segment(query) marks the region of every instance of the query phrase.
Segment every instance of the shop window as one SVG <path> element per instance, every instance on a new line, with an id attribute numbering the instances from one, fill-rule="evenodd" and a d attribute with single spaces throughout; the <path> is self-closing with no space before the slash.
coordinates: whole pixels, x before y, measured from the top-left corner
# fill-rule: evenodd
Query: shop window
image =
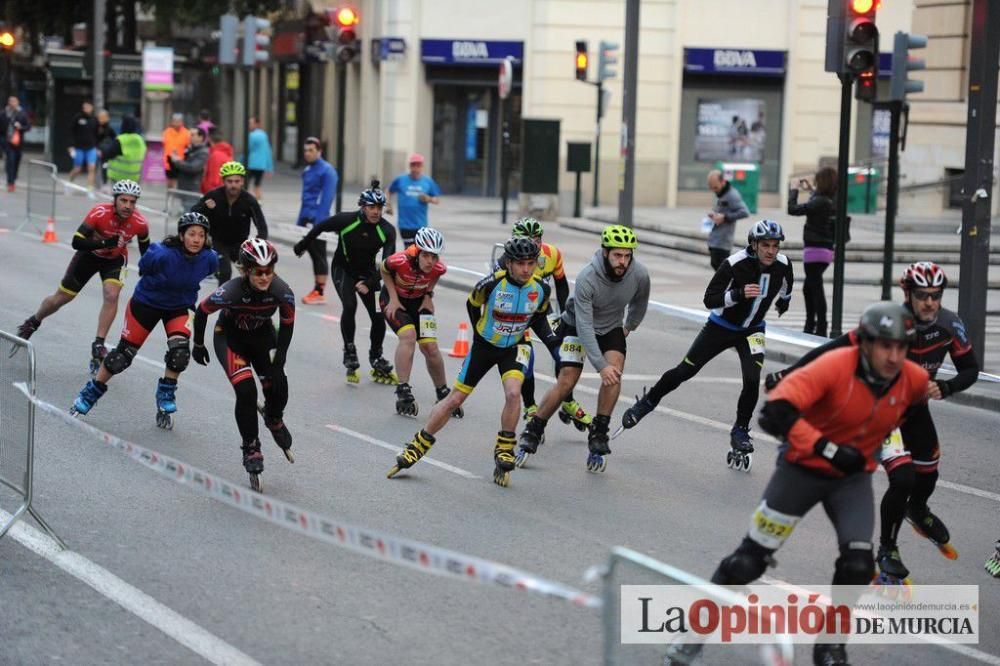
<path id="1" fill-rule="evenodd" d="M 961 209 L 963 204 L 963 198 L 962 194 L 964 169 L 945 168 L 946 191 L 947 195 L 946 208 L 951 209 Z"/>

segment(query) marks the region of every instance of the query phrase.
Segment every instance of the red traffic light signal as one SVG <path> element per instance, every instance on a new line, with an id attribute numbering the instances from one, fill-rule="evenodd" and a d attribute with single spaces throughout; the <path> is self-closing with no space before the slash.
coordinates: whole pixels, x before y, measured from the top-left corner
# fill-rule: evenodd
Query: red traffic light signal
<path id="1" fill-rule="evenodd" d="M 874 102 L 877 95 L 877 73 L 874 67 L 860 72 L 856 81 L 855 96 L 857 100 L 869 102 Z"/>
<path id="2" fill-rule="evenodd" d="M 357 27 L 360 21 L 359 11 L 350 6 L 344 6 L 333 11 L 333 26 L 336 33 L 336 57 L 339 62 L 346 63 L 354 61 L 357 57 L 360 50 L 360 45 L 357 35 Z"/>
<path id="3" fill-rule="evenodd" d="M 16 43 L 16 39 L 12 33 L 8 31 L 3 31 L 5 32 L 0 33 L 0 47 L 6 50 L 10 50 L 14 47 Z"/>
<path id="4" fill-rule="evenodd" d="M 576 79 L 582 81 L 586 81 L 588 72 L 589 60 L 587 45 L 587 41 L 576 41 L 575 74 Z"/>

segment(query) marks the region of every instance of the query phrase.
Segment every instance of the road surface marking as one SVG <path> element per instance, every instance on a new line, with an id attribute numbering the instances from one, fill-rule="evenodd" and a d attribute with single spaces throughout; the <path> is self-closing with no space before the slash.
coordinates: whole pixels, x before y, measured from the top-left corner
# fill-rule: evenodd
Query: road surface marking
<path id="1" fill-rule="evenodd" d="M 390 451 L 396 453 L 402 448 L 398 445 L 393 445 L 365 434 L 334 424 L 326 424 L 326 428 L 372 444 Z M 481 477 L 458 467 L 424 456 L 421 461 L 453 473 L 468 479 L 480 479 Z"/>

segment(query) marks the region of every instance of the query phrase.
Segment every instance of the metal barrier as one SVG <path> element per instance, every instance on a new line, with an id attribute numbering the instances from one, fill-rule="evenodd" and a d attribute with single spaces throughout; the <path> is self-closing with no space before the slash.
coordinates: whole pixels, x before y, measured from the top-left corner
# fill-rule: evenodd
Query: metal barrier
<path id="1" fill-rule="evenodd" d="M 0 485 L 7 487 L 19 496 L 21 504 L 11 515 L 9 521 L 0 527 L 1 539 L 20 517 L 27 513 L 65 549 L 63 542 L 32 507 L 33 488 L 34 438 L 35 404 L 24 395 L 35 396 L 35 356 L 32 343 L 0 330 L 0 339 L 6 343 L 0 351 Z"/>
<path id="2" fill-rule="evenodd" d="M 607 566 L 592 568 L 587 577 L 592 580 L 599 577 L 603 580 L 601 610 L 604 641 L 603 662 L 606 666 L 636 663 L 673 663 L 662 656 L 670 651 L 670 645 L 630 645 L 626 648 L 621 642 L 620 632 L 621 628 L 619 593 L 621 584 L 669 584 L 693 586 L 705 595 L 726 603 L 738 605 L 746 601 L 732 591 L 626 547 L 613 547 Z M 729 664 L 750 662 L 749 652 L 756 651 L 759 663 L 776 666 L 793 664 L 794 648 L 791 638 L 786 635 L 777 635 L 774 644 L 758 645 L 706 645 L 697 663 L 712 663 Z M 616 574 L 623 564 L 634 566 L 637 570 L 629 573 L 629 581 L 618 581 Z M 629 654 L 621 654 L 627 649 Z"/>
<path id="3" fill-rule="evenodd" d="M 164 224 L 164 236 L 169 235 L 174 232 L 171 221 L 176 221 L 178 217 L 184 213 L 189 211 L 193 205 L 199 201 L 203 195 L 199 192 L 195 192 L 171 188 L 166 190 L 166 195 L 163 212 L 165 217 Z"/>
<path id="4" fill-rule="evenodd" d="M 44 227 L 50 220 L 54 223 L 56 212 L 56 204 L 57 168 L 55 164 L 38 160 L 30 160 L 27 167 L 28 181 L 26 203 L 26 214 L 24 219 L 14 232 L 19 231 L 27 224 L 33 224 L 41 233 Z M 42 226 L 38 226 L 39 221 Z"/>

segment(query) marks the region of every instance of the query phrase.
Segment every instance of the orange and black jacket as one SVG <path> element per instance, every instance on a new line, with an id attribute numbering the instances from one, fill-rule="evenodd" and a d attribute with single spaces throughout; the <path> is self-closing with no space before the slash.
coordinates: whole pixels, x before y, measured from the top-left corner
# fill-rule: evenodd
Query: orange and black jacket
<path id="1" fill-rule="evenodd" d="M 834 477 L 845 475 L 814 450 L 820 441 L 850 446 L 860 451 L 867 459 L 865 471 L 872 472 L 877 467 L 873 456 L 888 435 L 905 420 L 909 407 L 925 403 L 929 376 L 927 371 L 908 359 L 897 377 L 886 387 L 875 389 L 862 378 L 859 368 L 860 350 L 857 346 L 828 351 L 814 361 L 790 374 L 769 394 L 769 399 L 762 410 L 760 424 L 767 432 L 786 441 L 780 455 L 787 461 Z"/>

